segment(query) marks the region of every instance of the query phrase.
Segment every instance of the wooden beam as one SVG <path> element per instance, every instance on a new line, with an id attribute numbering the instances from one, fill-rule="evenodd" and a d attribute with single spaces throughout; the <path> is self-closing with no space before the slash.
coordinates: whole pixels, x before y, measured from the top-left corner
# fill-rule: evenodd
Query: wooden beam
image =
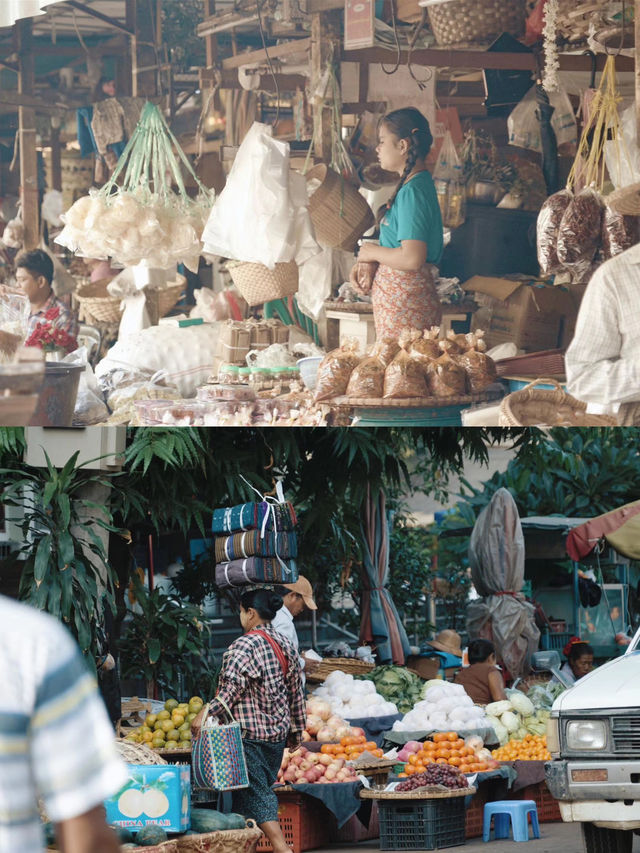
<path id="1" fill-rule="evenodd" d="M 218 42 L 214 33 L 205 35 L 206 62 L 208 67 L 212 67 L 216 65 L 218 60 Z M 205 20 L 211 18 L 215 13 L 215 0 L 204 0 L 204 14 Z"/>
<path id="2" fill-rule="evenodd" d="M 334 105 L 331 81 L 322 96 L 315 93 L 323 88 L 326 81 L 325 73 L 329 63 L 333 63 L 335 73 L 340 76 L 340 58 L 342 43 L 342 15 L 339 10 L 312 14 L 311 19 L 311 78 L 310 85 L 314 130 L 313 142 L 315 155 L 326 163 L 331 163 L 333 150 L 333 117 L 335 109 L 341 113 L 341 105 Z"/>
<path id="3" fill-rule="evenodd" d="M 134 31 L 130 29 L 124 24 L 117 20 L 83 4 L 77 0 L 65 0 L 65 4 L 85 14 L 95 18 L 109 25 L 114 28 L 132 36 L 134 35 Z"/>
<path id="4" fill-rule="evenodd" d="M 22 216 L 24 228 L 24 248 L 30 250 L 36 248 L 39 242 L 39 196 L 37 174 L 36 129 L 36 113 L 32 107 L 20 106 L 18 110 L 19 118 L 20 178 L 20 190 L 22 205 Z M 33 91 L 35 74 L 34 69 L 34 53 L 32 29 L 32 18 L 27 18 L 16 22 L 18 42 L 19 71 L 18 76 L 18 91 L 20 95 L 30 96 Z"/>
<path id="5" fill-rule="evenodd" d="M 18 65 L 15 63 L 3 60 L 0 59 L 0 67 L 4 68 L 11 71 L 18 72 Z"/>
<path id="6" fill-rule="evenodd" d="M 84 101 L 79 99 L 77 102 L 72 102 L 60 100 L 56 100 L 57 93 L 52 92 L 50 98 L 46 99 L 33 95 L 12 91 L 0 90 L 0 104 L 5 104 L 16 107 L 24 107 L 33 109 L 40 112 L 56 112 L 61 109 L 74 109 L 83 105 Z"/>
<path id="7" fill-rule="evenodd" d="M 198 36 L 205 37 L 237 28 L 250 25 L 253 30 L 258 21 L 258 13 L 250 14 L 231 11 L 207 16 L 197 27 L 196 31 Z"/>
<path id="8" fill-rule="evenodd" d="M 132 58 L 132 93 L 134 97 L 156 97 L 158 93 L 157 87 L 159 58 L 157 52 L 161 43 L 161 15 L 160 0 L 127 0 L 127 26 L 134 26 L 135 34 L 132 40 L 131 50 Z"/>
<path id="9" fill-rule="evenodd" d="M 51 148 L 51 189 L 62 191 L 61 152 L 60 131 L 59 127 L 52 127 L 50 140 Z"/>
<path id="10" fill-rule="evenodd" d="M 306 13 L 309 14 L 323 13 L 335 10 L 344 10 L 344 0 L 307 0 L 304 4 Z"/>
<path id="11" fill-rule="evenodd" d="M 259 50 L 242 53 L 222 60 L 222 68 L 226 70 L 237 68 L 244 65 L 259 64 L 267 61 L 267 57 L 263 48 Z M 311 49 L 312 38 L 306 38 L 267 48 L 269 58 L 274 59 L 281 57 L 294 55 Z"/>
<path id="12" fill-rule="evenodd" d="M 509 70 L 524 70 L 535 71 L 535 58 L 533 54 L 525 53 L 502 53 L 477 50 L 456 50 L 441 48 L 415 49 L 410 57 L 413 64 L 425 66 Z M 343 54 L 343 61 L 348 62 L 381 63 L 389 62 L 394 52 L 385 48 L 375 47 L 366 49 L 347 51 Z M 559 58 L 561 70 L 574 71 L 590 70 L 590 61 L 587 56 L 560 53 Z M 633 70 L 633 59 L 619 55 L 616 59 L 616 70 L 621 71 Z M 597 54 L 597 70 L 602 70 L 606 59 L 605 55 Z M 407 62 L 407 50 L 401 52 L 401 64 Z"/>
<path id="13" fill-rule="evenodd" d="M 304 88 L 308 80 L 307 76 L 300 74 L 276 74 L 275 77 L 280 91 L 294 91 L 299 88 Z M 236 70 L 221 72 L 221 89 L 237 89 L 241 88 Z M 199 73 L 200 89 L 209 89 L 214 81 L 214 69 L 208 69 L 200 68 Z M 261 75 L 259 91 L 272 92 L 276 91 L 271 74 L 266 69 Z"/>

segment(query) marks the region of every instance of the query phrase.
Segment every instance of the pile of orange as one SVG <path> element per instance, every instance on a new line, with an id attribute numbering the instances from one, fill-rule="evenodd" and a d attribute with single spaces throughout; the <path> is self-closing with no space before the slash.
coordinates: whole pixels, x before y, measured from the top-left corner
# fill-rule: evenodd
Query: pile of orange
<path id="1" fill-rule="evenodd" d="M 492 752 L 493 758 L 502 761 L 525 760 L 551 760 L 551 755 L 547 749 L 546 736 L 527 734 L 522 740 L 512 739 L 508 743 Z"/>
<path id="2" fill-rule="evenodd" d="M 321 753 L 327 754 L 337 758 L 348 760 L 356 760 L 365 750 L 378 758 L 383 758 L 383 750 L 377 747 L 376 743 L 372 741 L 367 741 L 366 737 L 362 735 L 355 735 L 342 738 L 338 744 L 330 744 L 326 743 L 321 746 Z"/>
<path id="3" fill-rule="evenodd" d="M 477 758 L 473 748 L 465 745 L 465 741 L 455 732 L 441 732 L 433 735 L 431 740 L 425 741 L 421 749 L 410 757 L 404 768 L 403 772 L 398 775 L 402 777 L 424 772 L 427 766 L 434 763 L 441 763 L 456 767 L 463 773 L 472 773 L 486 771 L 489 767 L 486 761 Z"/>

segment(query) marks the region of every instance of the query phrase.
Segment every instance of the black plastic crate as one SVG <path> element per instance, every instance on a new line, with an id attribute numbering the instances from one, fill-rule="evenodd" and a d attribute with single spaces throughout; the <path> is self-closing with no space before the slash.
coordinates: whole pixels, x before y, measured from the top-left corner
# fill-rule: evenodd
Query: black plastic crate
<path id="1" fill-rule="evenodd" d="M 465 797 L 452 797 L 422 800 L 379 800 L 380 850 L 431 850 L 465 844 Z"/>

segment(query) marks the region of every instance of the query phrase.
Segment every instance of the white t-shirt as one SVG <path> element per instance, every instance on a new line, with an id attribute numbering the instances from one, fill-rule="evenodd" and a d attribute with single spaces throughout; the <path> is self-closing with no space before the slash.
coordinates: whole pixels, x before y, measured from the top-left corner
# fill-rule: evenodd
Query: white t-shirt
<path id="1" fill-rule="evenodd" d="M 45 846 L 37 800 L 41 799 L 49 819 L 55 823 L 84 814 L 118 791 L 127 780 L 126 767 L 116 753 L 114 732 L 93 676 L 70 633 L 53 617 L 0 595 L 0 659 L 2 666 L 0 680 L 0 852 L 41 853 Z"/>
<path id="2" fill-rule="evenodd" d="M 299 652 L 299 641 L 294 623 L 294 617 L 284 604 L 277 612 L 271 623 L 272 628 L 288 640 L 293 646 Z M 301 667 L 303 671 L 303 681 L 304 679 L 305 660 L 301 655 L 299 658 Z"/>

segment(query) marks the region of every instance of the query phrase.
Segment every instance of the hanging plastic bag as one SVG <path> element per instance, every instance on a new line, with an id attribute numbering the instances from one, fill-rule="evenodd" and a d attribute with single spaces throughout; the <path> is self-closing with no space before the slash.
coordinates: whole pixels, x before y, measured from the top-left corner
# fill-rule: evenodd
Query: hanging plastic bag
<path id="1" fill-rule="evenodd" d="M 88 352 L 86 347 L 81 347 L 64 357 L 62 363 L 68 364 L 82 364 L 86 368 L 80 377 L 73 417 L 73 426 L 89 426 L 104 422 L 109 416 L 109 411 L 103 399 L 101 391 L 92 369 L 88 361 Z"/>
<path id="2" fill-rule="evenodd" d="M 507 121 L 509 144 L 541 153 L 542 144 L 535 85 L 527 93 L 510 114 Z M 555 134 L 558 146 L 568 144 L 573 146 L 577 145 L 577 124 L 572 105 L 566 91 L 560 89 L 549 93 L 550 105 L 554 108 L 551 124 Z"/>
<path id="3" fill-rule="evenodd" d="M 614 139 L 607 139 L 604 144 L 604 155 L 608 173 L 616 190 L 640 182 L 640 151 L 637 145 L 636 118 L 636 108 L 632 105 L 621 114 L 619 129 Z"/>
<path id="4" fill-rule="evenodd" d="M 257 122 L 249 130 L 237 153 L 225 186 L 212 209 L 202 235 L 205 253 L 237 260 L 264 264 L 271 269 L 278 263 L 295 260 L 299 265 L 318 252 L 320 248 L 314 239 L 310 217 L 307 208 L 308 201 L 305 177 L 289 170 L 289 144 L 273 139 L 271 127 Z"/>
<path id="5" fill-rule="evenodd" d="M 459 227 L 465 220 L 466 190 L 461 163 L 456 150 L 451 133 L 447 130 L 442 144 L 433 175 L 444 227 Z"/>

